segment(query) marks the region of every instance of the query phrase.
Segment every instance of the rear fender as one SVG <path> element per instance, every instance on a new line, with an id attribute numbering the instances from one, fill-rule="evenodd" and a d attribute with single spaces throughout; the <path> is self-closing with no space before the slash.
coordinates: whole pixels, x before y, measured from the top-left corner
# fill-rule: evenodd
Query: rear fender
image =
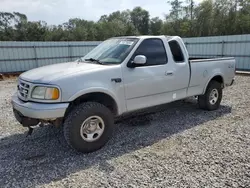
<path id="1" fill-rule="evenodd" d="M 203 93 L 201 94 L 205 94 L 205 93 L 210 82 L 213 80 L 217 77 L 221 77 L 222 79 L 222 87 L 224 87 L 224 79 L 222 75 L 217 73 L 218 74 L 215 74 L 209 78 L 206 84 L 205 85 L 204 90 L 203 88 Z"/>

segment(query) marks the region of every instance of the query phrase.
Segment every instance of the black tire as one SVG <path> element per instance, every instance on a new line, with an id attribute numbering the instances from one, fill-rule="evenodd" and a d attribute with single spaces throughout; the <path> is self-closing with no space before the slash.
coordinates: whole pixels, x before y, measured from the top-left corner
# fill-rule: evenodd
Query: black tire
<path id="1" fill-rule="evenodd" d="M 64 122 L 64 135 L 65 139 L 70 146 L 74 149 L 78 151 L 78 152 L 87 153 L 93 152 L 101 148 L 108 142 L 112 135 L 114 127 L 114 118 L 112 113 L 108 108 L 103 105 L 99 103 L 93 102 L 87 102 L 78 105 L 69 113 Z M 91 142 L 89 142 L 83 139 L 80 132 L 82 123 L 90 116 L 99 116 L 103 121 L 105 125 L 104 130 L 102 134 L 98 140 Z"/>
<path id="2" fill-rule="evenodd" d="M 222 87 L 220 83 L 216 81 L 212 80 L 208 85 L 208 86 L 206 90 L 205 94 L 198 97 L 198 103 L 200 108 L 206 110 L 210 111 L 217 110 L 219 108 L 222 98 L 223 93 L 222 91 Z M 218 99 L 215 104 L 211 104 L 209 99 L 210 97 L 210 95 L 213 90 L 217 90 L 218 92 Z"/>

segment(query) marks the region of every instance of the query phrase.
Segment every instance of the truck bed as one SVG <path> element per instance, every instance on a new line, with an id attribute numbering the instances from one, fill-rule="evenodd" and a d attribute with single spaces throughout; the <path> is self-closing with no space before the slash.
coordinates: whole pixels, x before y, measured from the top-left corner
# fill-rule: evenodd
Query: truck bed
<path id="1" fill-rule="evenodd" d="M 223 78 L 224 84 L 229 85 L 231 82 L 234 76 L 235 66 L 235 59 L 230 57 L 226 58 L 210 58 L 212 59 L 206 58 L 189 58 L 190 70 L 190 81 L 189 85 L 188 96 L 192 96 L 198 94 L 202 94 L 207 85 L 209 80 L 213 77 L 218 75 L 223 76 Z M 231 66 L 234 65 L 233 67 Z"/>

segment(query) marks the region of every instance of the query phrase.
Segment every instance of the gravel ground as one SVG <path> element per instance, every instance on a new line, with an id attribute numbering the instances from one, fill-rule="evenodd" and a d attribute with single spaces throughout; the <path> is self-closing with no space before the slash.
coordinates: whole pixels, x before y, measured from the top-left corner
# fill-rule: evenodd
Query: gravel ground
<path id="1" fill-rule="evenodd" d="M 114 137 L 105 147 L 94 153 L 85 155 L 76 153 L 69 149 L 65 144 L 60 129 L 49 127 L 36 129 L 31 137 L 26 138 L 27 129 L 21 127 L 13 117 L 10 101 L 11 96 L 14 92 L 16 87 L 16 80 L 0 81 L 0 88 L 0 168 L 0 187 L 121 187 L 249 187 L 250 183 L 250 92 L 250 77 L 243 77 L 237 76 L 235 85 L 224 90 L 224 96 L 220 110 L 212 112 L 203 111 L 198 108 L 194 100 L 181 101 L 166 105 L 157 113 L 143 116 L 120 122 L 117 127 Z"/>

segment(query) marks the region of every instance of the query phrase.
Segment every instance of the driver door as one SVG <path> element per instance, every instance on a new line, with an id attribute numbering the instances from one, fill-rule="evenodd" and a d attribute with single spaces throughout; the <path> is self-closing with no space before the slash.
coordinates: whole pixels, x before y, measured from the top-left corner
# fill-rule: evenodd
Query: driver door
<path id="1" fill-rule="evenodd" d="M 173 83 L 172 68 L 170 63 L 168 63 L 167 52 L 166 54 L 165 46 L 162 40 L 158 38 L 152 38 L 148 39 L 145 39 L 139 46 L 133 55 L 131 59 L 132 61 L 136 55 L 142 55 L 146 56 L 147 60 L 146 64 L 141 65 L 137 65 L 133 68 L 125 67 L 123 68 L 125 89 L 126 102 L 128 111 L 131 111 L 153 106 L 160 104 L 165 103 L 172 100 L 173 95 L 171 91 L 171 86 Z"/>

